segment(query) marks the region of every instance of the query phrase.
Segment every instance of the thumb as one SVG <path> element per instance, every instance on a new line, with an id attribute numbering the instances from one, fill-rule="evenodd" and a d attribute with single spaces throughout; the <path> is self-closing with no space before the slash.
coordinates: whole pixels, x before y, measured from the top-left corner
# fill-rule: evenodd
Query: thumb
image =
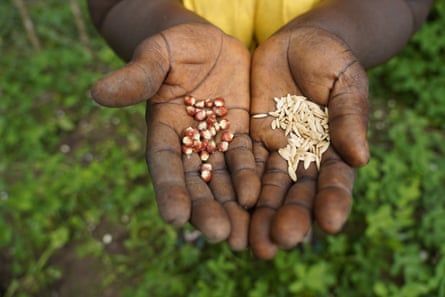
<path id="1" fill-rule="evenodd" d="M 368 80 L 365 72 L 357 62 L 351 64 L 336 81 L 332 90 L 328 106 L 329 110 L 329 116 L 331 140 L 334 147 L 345 160 L 353 167 L 358 167 L 367 164 L 369 157 L 369 152 L 367 140 L 368 116 Z"/>
<path id="2" fill-rule="evenodd" d="M 94 100 L 101 105 L 112 107 L 119 107 L 132 105 L 146 100 L 150 98 L 157 92 L 164 80 L 170 66 L 167 51 L 164 46 L 160 46 L 161 43 L 157 42 L 156 37 L 145 40 L 136 50 L 133 59 L 124 67 L 109 74 L 94 84 L 91 89 L 91 94 Z"/>

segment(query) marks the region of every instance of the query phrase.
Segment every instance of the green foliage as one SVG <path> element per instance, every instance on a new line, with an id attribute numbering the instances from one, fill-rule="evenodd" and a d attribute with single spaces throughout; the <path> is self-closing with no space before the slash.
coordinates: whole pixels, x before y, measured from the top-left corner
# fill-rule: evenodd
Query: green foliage
<path id="1" fill-rule="evenodd" d="M 211 245 L 202 238 L 190 242 L 183 239 L 191 226 L 175 229 L 165 224 L 159 217 L 144 161 L 144 105 L 122 109 L 105 109 L 93 104 L 87 94 L 88 87 L 106 72 L 122 65 L 89 25 L 92 51 L 80 44 L 70 10 L 65 3 L 54 1 L 32 1 L 29 7 L 42 43 L 42 52 L 36 53 L 29 47 L 17 13 L 8 1 L 0 3 L 1 40 L 0 79 L 0 261 L 8 259 L 0 265 L 0 296 L 48 296 L 66 276 L 56 260 L 74 245 L 78 261 L 91 256 L 100 263 L 101 280 L 94 289 L 117 288 L 121 296 L 269 297 L 323 297 L 330 296 L 353 297 L 414 297 L 445 296 L 445 186 L 445 138 L 442 119 L 445 111 L 443 72 L 445 42 L 438 36 L 444 26 L 445 5 L 437 0 L 429 23 L 417 34 L 401 55 L 371 72 L 372 101 L 370 138 L 372 159 L 368 165 L 358 170 L 351 216 L 344 231 L 335 236 L 325 236 L 315 226 L 312 241 L 287 252 L 280 252 L 273 261 L 258 261 L 247 251 L 233 254 L 225 244 Z M 98 230 L 105 222 L 112 227 L 110 232 L 122 228 L 124 237 L 113 236 L 111 245 Z M 114 241 L 123 243 L 122 251 L 111 252 Z M 9 275 L 2 274 L 6 265 Z"/>
<path id="2" fill-rule="evenodd" d="M 443 95 L 445 92 L 445 68 L 438 65 L 444 65 L 445 61 L 445 40 L 443 37 L 443 29 L 445 26 L 445 1 L 435 1 L 435 5 L 429 16 L 428 23 L 422 27 L 422 29 L 415 34 L 410 42 L 409 46 L 405 47 L 401 54 L 371 72 L 371 84 L 376 95 L 387 97 L 394 96 L 401 99 L 410 108 L 422 114 L 427 115 L 427 119 L 433 125 L 443 129 L 445 124 L 442 120 L 445 116 L 445 99 Z"/>

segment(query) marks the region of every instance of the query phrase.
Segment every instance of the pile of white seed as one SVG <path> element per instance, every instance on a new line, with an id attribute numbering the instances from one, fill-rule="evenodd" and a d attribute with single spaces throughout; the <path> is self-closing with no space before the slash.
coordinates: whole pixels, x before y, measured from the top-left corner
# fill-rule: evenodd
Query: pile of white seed
<path id="1" fill-rule="evenodd" d="M 289 95 L 279 98 L 274 98 L 276 105 L 276 110 L 268 114 L 276 118 L 271 123 L 272 129 L 281 128 L 288 137 L 288 144 L 284 147 L 278 150 L 279 155 L 288 162 L 288 174 L 293 181 L 297 180 L 296 170 L 300 161 L 303 162 L 304 169 L 308 169 L 311 162 L 315 162 L 318 170 L 319 169 L 322 155 L 328 148 L 330 143 L 328 121 L 328 111 L 327 107 L 322 107 L 310 101 L 304 96 Z"/>

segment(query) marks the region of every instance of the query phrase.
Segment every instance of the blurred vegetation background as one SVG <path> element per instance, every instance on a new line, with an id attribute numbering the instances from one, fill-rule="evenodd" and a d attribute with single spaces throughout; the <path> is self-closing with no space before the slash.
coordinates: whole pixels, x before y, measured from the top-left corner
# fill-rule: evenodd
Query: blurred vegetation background
<path id="1" fill-rule="evenodd" d="M 427 23 L 413 38 L 402 53 L 385 64 L 369 72 L 371 92 L 370 138 L 372 159 L 368 165 L 358 171 L 351 216 L 343 232 L 335 236 L 327 236 L 314 228 L 312 241 L 287 252 L 280 252 L 273 261 L 258 261 L 248 252 L 232 253 L 225 244 L 210 245 L 188 226 L 178 230 L 170 227 L 159 219 L 144 159 L 144 104 L 122 109 L 107 109 L 96 106 L 88 96 L 88 89 L 101 76 L 122 64 L 93 29 L 83 0 L 58 1 L 54 0 L 0 1 L 0 296 L 132 296 L 167 297 L 171 296 L 224 297 L 339 296 L 343 297 L 372 296 L 428 297 L 445 295 L 445 63 L 445 1 L 436 1 Z"/>

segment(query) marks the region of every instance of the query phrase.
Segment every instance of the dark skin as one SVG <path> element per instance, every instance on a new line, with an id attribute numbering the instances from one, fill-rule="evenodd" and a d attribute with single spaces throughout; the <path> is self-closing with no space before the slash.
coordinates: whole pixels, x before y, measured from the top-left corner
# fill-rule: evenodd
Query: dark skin
<path id="1" fill-rule="evenodd" d="M 359 0 L 324 1 L 316 8 L 290 22 L 258 47 L 250 59 L 247 49 L 237 40 L 225 34 L 210 23 L 182 7 L 180 1 L 107 0 L 88 0 L 94 24 L 110 45 L 124 60 L 132 60 L 127 66 L 113 73 L 97 83 L 92 89 L 93 99 L 106 106 L 125 106 L 147 100 L 147 161 L 152 177 L 161 216 L 169 223 L 179 226 L 189 221 L 212 242 L 227 240 L 233 250 L 241 250 L 250 245 L 255 255 L 263 259 L 272 259 L 279 248 L 289 249 L 301 242 L 315 220 L 327 233 L 337 233 L 346 221 L 351 207 L 355 168 L 366 164 L 370 158 L 366 139 L 368 106 L 367 101 L 368 85 L 365 69 L 382 63 L 399 52 L 425 19 L 432 1 L 424 0 L 363 1 Z M 273 97 L 289 94 L 306 96 L 316 103 L 329 106 L 331 146 L 323 156 L 319 172 L 314 165 L 307 170 L 297 169 L 298 182 L 292 182 L 287 173 L 287 164 L 277 153 L 278 148 L 285 146 L 287 141 L 282 132 L 270 128 L 271 118 L 251 119 L 249 128 L 249 114 L 266 113 L 275 109 Z M 197 174 L 198 157 L 184 158 L 181 153 L 180 136 L 183 130 L 192 124 L 192 119 L 185 113 L 182 97 L 188 93 L 200 98 L 222 96 L 226 99 L 235 138 L 228 152 L 213 155 L 211 162 L 217 170 L 210 184 L 204 183 Z M 252 216 L 244 209 L 254 207 Z"/>
<path id="2" fill-rule="evenodd" d="M 368 85 L 365 69 L 382 63 L 397 53 L 421 24 L 430 8 L 431 1 L 351 1 L 325 1 L 317 8 L 289 23 L 256 49 L 253 57 L 251 82 L 252 90 L 251 114 L 263 113 L 274 110 L 274 101 L 269 99 L 278 95 L 294 94 L 306 96 L 316 103 L 328 106 L 331 146 L 323 156 L 319 173 L 313 166 L 307 170 L 297 169 L 298 182 L 292 183 L 287 173 L 287 164 L 279 157 L 277 150 L 288 142 L 283 134 L 270 129 L 271 119 L 251 119 L 251 133 L 254 143 L 254 152 L 259 173 L 262 177 L 262 190 L 251 220 L 249 239 L 253 251 L 259 258 L 268 259 L 273 258 L 279 248 L 288 249 L 301 242 L 309 231 L 314 218 L 323 231 L 337 233 L 344 224 L 351 208 L 354 177 L 354 168 L 365 165 L 370 157 L 366 138 L 368 118 Z"/>
<path id="3" fill-rule="evenodd" d="M 176 16 L 184 11 L 185 24 L 175 24 L 168 28 L 159 28 L 160 32 L 145 40 L 139 43 L 137 31 L 134 35 L 125 35 L 126 40 L 121 47 L 115 46 L 123 58 L 128 58 L 127 53 L 132 51 L 132 47 L 126 48 L 127 44 L 139 44 L 129 64 L 97 83 L 92 89 L 92 94 L 96 101 L 106 106 L 124 106 L 147 100 L 147 161 L 153 184 L 160 213 L 165 221 L 175 226 L 180 226 L 189 221 L 212 242 L 227 240 L 232 250 L 244 250 L 247 246 L 249 215 L 246 209 L 254 205 L 259 194 L 260 180 L 256 173 L 251 141 L 249 135 L 249 109 L 250 99 L 249 84 L 250 56 L 248 50 L 236 39 L 225 34 L 219 29 L 193 14 L 186 12 L 179 3 L 165 1 L 157 8 Z M 197 154 L 192 154 L 191 158 L 184 157 L 181 148 L 181 140 L 184 129 L 194 125 L 194 120 L 186 112 L 183 101 L 185 96 L 190 94 L 202 99 L 207 98 L 224 97 L 229 112 L 226 118 L 231 122 L 230 129 L 235 135 L 227 153 L 213 153 L 209 161 L 213 166 L 213 177 L 210 183 L 205 183 L 198 174 L 201 162 Z M 113 18 L 116 10 L 119 17 L 126 14 L 125 9 L 116 6 L 126 4 L 121 2 L 108 12 L 109 18 Z M 108 33 L 107 19 L 102 30 L 105 37 L 115 32 Z M 163 14 L 158 11 L 156 15 Z M 114 40 L 112 35 L 110 43 Z"/>

